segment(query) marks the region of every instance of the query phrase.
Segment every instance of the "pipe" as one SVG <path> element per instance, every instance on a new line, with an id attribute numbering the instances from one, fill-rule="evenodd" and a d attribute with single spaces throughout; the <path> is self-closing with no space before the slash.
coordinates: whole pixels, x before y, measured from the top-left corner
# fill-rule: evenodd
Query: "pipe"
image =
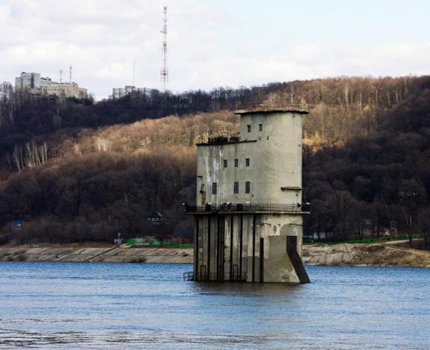
<path id="1" fill-rule="evenodd" d="M 230 228 L 230 280 L 234 279 L 233 278 L 233 242 L 234 244 L 233 235 L 233 226 L 234 222 L 233 219 L 234 217 L 232 213 L 231 217 Z"/>
<path id="2" fill-rule="evenodd" d="M 257 215 L 253 214 L 253 237 L 252 258 L 252 282 L 255 282 L 255 251 L 256 229 L 256 216 Z"/>

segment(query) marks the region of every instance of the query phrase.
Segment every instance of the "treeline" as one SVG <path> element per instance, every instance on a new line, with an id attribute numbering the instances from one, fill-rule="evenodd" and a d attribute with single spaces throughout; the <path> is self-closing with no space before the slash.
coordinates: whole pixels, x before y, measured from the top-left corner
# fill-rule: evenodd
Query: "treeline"
<path id="1" fill-rule="evenodd" d="M 0 91 L 0 169 L 11 167 L 6 155 L 11 158 L 23 151 L 32 142 L 39 147 L 48 135 L 64 130 L 68 133 L 73 133 L 72 129 L 89 128 L 95 129 L 106 126 L 120 124 L 128 124 L 145 119 L 155 119 L 173 115 L 181 116 L 204 112 L 232 111 L 242 106 L 253 105 L 268 101 L 301 103 L 311 109 L 311 114 L 305 119 L 305 142 L 315 149 L 327 144 L 341 144 L 352 137 L 369 135 L 378 128 L 376 116 L 390 109 L 397 104 L 420 91 L 427 82 L 428 77 L 374 78 L 339 78 L 269 84 L 264 86 L 238 89 L 221 88 L 210 91 L 192 91 L 176 94 L 153 91 L 149 94 L 137 92 L 117 100 L 107 100 L 96 103 L 92 100 L 60 99 L 52 96 L 34 95 L 24 92 L 15 92 L 7 85 L 1 86 L 8 91 Z"/>
<path id="2" fill-rule="evenodd" d="M 184 215 L 181 202 L 194 202 L 195 180 L 195 142 L 211 132 L 236 132 L 239 118 L 231 112 L 236 108 L 265 101 L 302 103 L 312 112 L 305 117 L 304 191 L 306 199 L 312 203 L 312 213 L 306 231 L 327 240 L 341 240 L 364 237 L 369 234 L 379 236 L 388 231 L 412 234 L 421 231 L 428 241 L 430 229 L 429 217 L 430 165 L 429 145 L 430 77 L 404 77 L 400 78 L 341 78 L 271 84 L 262 87 L 189 92 L 181 94 L 134 94 L 118 100 L 94 101 L 60 100 L 55 98 L 10 92 L 1 94 L 0 113 L 0 228 L 3 239 L 65 241 L 99 240 L 111 241 L 119 232 L 124 236 L 149 235 L 156 233 L 162 238 L 170 235 L 175 228 L 188 229 L 193 225 Z M 165 221 L 155 228 L 145 218 L 155 211 L 162 211 Z M 13 230 L 12 221 L 23 218 L 25 224 L 18 230 Z"/>
<path id="3" fill-rule="evenodd" d="M 194 174 L 195 154 L 186 150 L 175 152 L 167 151 L 156 154 L 142 154 L 129 157 L 112 153 L 82 156 L 78 161 L 71 159 L 35 170 L 26 170 L 11 178 L 0 192 L 0 215 L 3 225 L 18 219 L 25 220 L 21 228 L 5 227 L 3 239 L 7 241 L 31 242 L 32 240 L 54 242 L 112 241 L 120 232 L 123 237 L 134 237 L 144 235 L 154 235 L 162 238 L 167 237 L 178 227 L 187 228 L 191 225 L 183 216 L 182 201 L 190 202 L 194 194 Z M 163 222 L 155 227 L 145 218 L 157 209 L 161 209 L 164 216 Z"/>
<path id="4" fill-rule="evenodd" d="M 184 215 L 183 203 L 193 203 L 195 194 L 196 151 L 194 144 L 198 136 L 211 129 L 234 131 L 237 127 L 238 117 L 230 113 L 216 113 L 179 117 L 175 116 L 154 120 L 149 119 L 126 125 L 116 125 L 95 130 L 83 129 L 73 134 L 60 132 L 45 141 L 56 146 L 51 149 L 52 159 L 40 167 L 27 167 L 9 177 L 7 181 L 0 183 L 0 228 L 3 227 L 3 241 L 16 240 L 20 242 L 43 241 L 57 242 L 112 241 L 120 232 L 123 238 L 149 235 L 164 239 L 168 238 L 176 229 L 191 236 L 193 221 Z M 147 220 L 148 216 L 159 210 L 163 215 L 163 222 L 155 225 Z M 25 220 L 22 227 L 14 229 L 13 220 Z"/>
<path id="5" fill-rule="evenodd" d="M 426 85 L 422 90 L 400 102 L 388 112 L 377 116 L 378 130 L 367 137 L 357 137 L 350 140 L 342 147 L 325 147 L 314 154 L 308 153 L 305 158 L 304 177 L 307 198 L 312 204 L 312 214 L 308 230 L 323 239 L 329 240 L 362 239 L 367 233 L 379 237 L 386 232 L 407 234 L 411 239 L 413 234 L 419 233 L 423 236 L 425 247 L 430 250 L 430 84 Z"/>

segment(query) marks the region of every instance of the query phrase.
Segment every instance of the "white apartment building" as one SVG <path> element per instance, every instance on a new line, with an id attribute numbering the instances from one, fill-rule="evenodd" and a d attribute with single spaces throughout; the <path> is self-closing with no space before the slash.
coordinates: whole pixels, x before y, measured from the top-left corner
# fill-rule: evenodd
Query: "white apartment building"
<path id="1" fill-rule="evenodd" d="M 58 96 L 64 98 L 72 98 L 83 99 L 87 98 L 88 94 L 87 89 L 79 87 L 78 84 L 73 82 L 65 83 L 60 82 L 60 83 L 52 81 L 52 79 L 48 77 L 41 77 L 41 73 L 32 73 L 22 72 L 19 77 L 15 78 L 15 90 L 26 90 L 30 92 L 30 93 L 52 95 Z"/>
<path id="2" fill-rule="evenodd" d="M 22 90 L 26 89 L 31 90 L 39 89 L 43 87 L 46 87 L 53 83 L 51 79 L 52 78 L 45 77 L 41 77 L 41 73 L 32 73 L 22 72 L 19 77 L 15 77 L 15 88 L 18 90 Z"/>

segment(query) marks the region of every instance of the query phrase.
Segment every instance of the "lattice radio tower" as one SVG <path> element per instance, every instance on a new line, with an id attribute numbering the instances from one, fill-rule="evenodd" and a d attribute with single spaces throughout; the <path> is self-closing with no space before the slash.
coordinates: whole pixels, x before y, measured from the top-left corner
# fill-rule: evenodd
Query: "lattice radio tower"
<path id="1" fill-rule="evenodd" d="M 161 68 L 160 75 L 160 79 L 163 83 L 163 87 L 164 93 L 166 90 L 166 85 L 168 81 L 168 77 L 167 58 L 167 6 L 164 6 L 163 11 L 164 15 L 163 20 L 163 28 L 161 31 L 164 37 L 162 49 L 163 53 L 163 67 Z"/>

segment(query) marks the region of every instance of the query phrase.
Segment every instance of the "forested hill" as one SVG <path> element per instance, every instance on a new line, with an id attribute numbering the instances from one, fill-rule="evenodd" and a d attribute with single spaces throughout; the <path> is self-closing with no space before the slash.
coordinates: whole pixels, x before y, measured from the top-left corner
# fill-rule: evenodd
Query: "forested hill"
<path id="1" fill-rule="evenodd" d="M 305 156 L 304 179 L 307 198 L 312 202 L 311 231 L 325 235 L 331 240 L 352 238 L 361 239 L 369 230 L 377 237 L 388 231 L 392 233 L 419 234 L 424 237 L 426 247 L 430 250 L 430 93 L 430 89 L 426 87 L 419 92 L 401 102 L 377 118 L 378 124 L 376 131 L 366 137 L 356 137 L 351 139 L 342 147 L 325 147 L 316 153 Z"/>
<path id="2" fill-rule="evenodd" d="M 97 103 L 91 100 L 79 101 L 71 99 L 66 101 L 57 99 L 9 91 L 4 86 L 0 87 L 0 149 L 1 155 L 11 152 L 14 148 L 32 140 L 43 141 L 46 135 L 55 133 L 59 130 L 81 128 L 97 128 L 112 125 L 130 123 L 145 119 L 155 119 L 172 115 L 180 116 L 203 112 L 232 111 L 243 105 L 251 105 L 270 100 L 278 101 L 283 100 L 302 104 L 308 107 L 312 112 L 305 122 L 305 137 L 317 144 L 344 141 L 353 136 L 365 136 L 377 129 L 377 117 L 410 96 L 414 96 L 428 85 L 428 77 L 402 77 L 400 78 L 348 78 L 326 79 L 285 83 L 275 83 L 260 87 L 233 89 L 221 88 L 210 91 L 193 91 L 177 94 L 153 92 L 149 95 L 136 93 L 117 100 L 108 100 Z"/>
<path id="3" fill-rule="evenodd" d="M 0 221 L 4 242 L 12 238 L 60 241 L 110 240 L 119 232 L 126 236 L 151 235 L 155 233 L 166 236 L 178 227 L 185 231 L 191 224 L 185 219 L 180 203 L 194 201 L 195 141 L 206 132 L 236 131 L 239 119 L 231 112 L 242 105 L 250 105 L 266 101 L 289 101 L 306 105 L 311 112 L 305 119 L 305 197 L 314 205 L 310 229 L 340 239 L 363 235 L 368 226 L 378 235 L 386 229 L 417 230 L 423 225 L 430 187 L 429 161 L 430 77 L 404 77 L 400 78 L 344 78 L 278 83 L 260 87 L 237 89 L 217 89 L 210 92 L 196 91 L 176 95 L 154 93 L 150 96 L 135 94 L 121 99 L 98 102 L 55 99 L 3 91 L 0 109 Z M 144 218 L 155 211 L 162 211 L 165 221 L 155 229 Z M 18 231 L 11 231 L 11 221 L 23 219 L 25 225 Z"/>

